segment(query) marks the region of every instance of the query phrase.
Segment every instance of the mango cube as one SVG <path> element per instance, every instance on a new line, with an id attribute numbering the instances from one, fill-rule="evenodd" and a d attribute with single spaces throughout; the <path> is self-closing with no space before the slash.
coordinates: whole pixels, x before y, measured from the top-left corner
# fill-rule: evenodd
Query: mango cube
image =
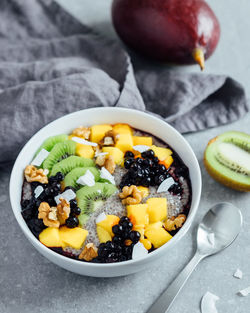
<path id="1" fill-rule="evenodd" d="M 145 232 L 150 231 L 148 230 L 153 230 L 162 228 L 163 227 L 163 223 L 161 222 L 155 222 L 157 223 L 152 223 L 147 225 L 145 228 Z"/>
<path id="2" fill-rule="evenodd" d="M 106 243 L 107 241 L 111 241 L 112 239 L 112 238 L 109 232 L 100 226 L 97 225 L 96 229 L 97 233 L 100 243 Z"/>
<path id="3" fill-rule="evenodd" d="M 105 152 L 109 153 L 107 154 L 113 157 L 116 164 L 120 165 L 122 163 L 124 154 L 121 150 L 115 147 L 103 147 L 102 151 Z"/>
<path id="4" fill-rule="evenodd" d="M 167 199 L 165 198 L 150 198 L 145 202 L 148 204 L 148 208 L 147 211 L 149 215 L 149 222 L 152 223 L 153 223 L 164 220 L 167 216 Z"/>
<path id="5" fill-rule="evenodd" d="M 173 162 L 174 161 L 172 156 L 170 156 L 172 155 L 168 156 L 165 160 L 160 162 L 161 163 L 168 169 L 171 165 Z"/>
<path id="6" fill-rule="evenodd" d="M 117 224 L 119 223 L 120 218 L 118 216 L 112 215 L 106 215 L 106 219 L 102 220 L 102 221 L 97 223 L 97 226 L 99 226 L 103 228 L 105 230 L 111 235 L 109 236 L 113 236 L 114 235 L 112 231 L 112 227 Z"/>
<path id="7" fill-rule="evenodd" d="M 142 198 L 144 198 L 148 196 L 149 194 L 149 188 L 148 187 L 138 186 L 137 185 L 137 189 L 142 193 Z"/>
<path id="8" fill-rule="evenodd" d="M 134 226 L 137 225 L 142 225 L 144 226 L 148 224 L 149 223 L 149 219 L 147 211 L 148 209 L 148 204 L 138 204 L 134 205 L 129 205 L 125 208 L 127 208 L 127 215 L 131 220 Z"/>
<path id="9" fill-rule="evenodd" d="M 172 155 L 173 152 L 170 149 L 166 148 L 158 147 L 154 145 L 152 145 L 151 148 L 155 153 L 155 154 L 159 159 L 161 161 L 165 160 L 168 156 Z"/>
<path id="10" fill-rule="evenodd" d="M 83 245 L 85 241 L 88 234 L 88 231 L 84 229 L 80 228 L 82 227 L 69 228 L 65 226 L 62 226 L 59 230 L 61 240 L 67 245 L 65 246 L 69 246 L 75 249 L 80 249 Z"/>
<path id="11" fill-rule="evenodd" d="M 151 242 L 147 239 L 143 238 L 145 239 L 140 239 L 140 242 L 144 245 L 145 249 L 149 250 L 153 247 L 152 246 Z"/>
<path id="12" fill-rule="evenodd" d="M 91 142 L 95 142 L 97 143 L 102 140 L 105 135 L 105 133 L 109 131 L 110 130 L 112 130 L 112 126 L 108 124 L 104 124 L 100 125 L 94 125 L 91 127 L 91 131 L 90 140 Z"/>
<path id="13" fill-rule="evenodd" d="M 120 150 L 124 152 L 128 151 L 132 151 L 133 149 L 133 140 L 131 135 L 129 134 L 120 134 L 120 135 L 116 142 L 115 147 L 120 149 Z"/>
<path id="14" fill-rule="evenodd" d="M 77 143 L 76 148 L 76 155 L 81 157 L 88 158 L 92 159 L 93 158 L 95 153 L 94 152 L 93 147 L 89 145 L 85 145 Z"/>
<path id="15" fill-rule="evenodd" d="M 39 234 L 39 239 L 41 243 L 48 247 L 62 247 L 63 244 L 59 233 L 59 228 L 51 227 L 49 227 L 45 229 Z"/>
<path id="16" fill-rule="evenodd" d="M 140 136 L 134 136 L 132 137 L 133 139 L 133 144 L 134 146 L 139 145 L 153 146 L 152 145 L 152 137 Z"/>
<path id="17" fill-rule="evenodd" d="M 116 133 L 121 134 L 128 134 L 132 135 L 132 131 L 131 127 L 127 124 L 115 124 L 114 126 L 113 124 L 113 129 Z"/>
<path id="18" fill-rule="evenodd" d="M 145 231 L 145 235 L 149 241 L 153 244 L 154 248 L 158 248 L 170 240 L 173 237 L 163 228 L 159 228 L 157 229 L 153 229 Z"/>

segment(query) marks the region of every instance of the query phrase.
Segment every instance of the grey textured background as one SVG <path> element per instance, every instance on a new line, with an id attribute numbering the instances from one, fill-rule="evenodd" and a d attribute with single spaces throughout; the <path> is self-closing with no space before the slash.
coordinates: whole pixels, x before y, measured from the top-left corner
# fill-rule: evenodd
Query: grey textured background
<path id="1" fill-rule="evenodd" d="M 195 250 L 194 231 L 201 217 L 210 206 L 219 201 L 229 201 L 241 208 L 244 219 L 243 229 L 238 239 L 231 247 L 219 254 L 203 261 L 192 276 L 169 312 L 174 313 L 198 313 L 202 295 L 207 291 L 217 294 L 221 299 L 217 304 L 218 312 L 237 313 L 249 313 L 250 297 L 243 298 L 236 295 L 237 291 L 250 285 L 250 269 L 249 265 L 250 249 L 249 241 L 250 235 L 250 195 L 232 191 L 218 184 L 210 178 L 204 169 L 202 162 L 202 155 L 208 140 L 219 133 L 228 130 L 239 130 L 250 133 L 250 114 L 233 124 L 185 136 L 193 148 L 201 165 L 203 180 L 203 189 L 200 207 L 193 227 L 181 242 L 164 257 L 154 264 L 149 270 L 130 276 L 112 279 L 99 279 L 83 277 L 65 271 L 49 262 L 44 258 L 28 243 L 14 219 L 8 199 L 8 182 L 11 168 L 0 168 L 0 207 L 1 219 L 0 236 L 1 240 L 0 245 L 1 252 L 0 261 L 0 313 L 48 312 L 59 313 L 73 313 L 77 312 L 86 313 L 140 313 L 144 312 L 186 263 Z M 219 17 L 222 29 L 222 36 L 217 51 L 207 63 L 206 72 L 230 75 L 241 82 L 245 86 L 248 98 L 250 98 L 250 42 L 249 38 L 250 24 L 249 14 L 250 10 L 250 2 L 246 0 L 237 1 L 233 0 L 210 0 L 209 2 Z M 76 17 L 113 39 L 115 35 L 110 22 L 110 0 L 57 0 Z M 243 271 L 244 275 L 242 281 L 231 277 L 237 267 Z M 187 71 L 198 71 L 198 67 L 194 66 L 180 69 Z"/>

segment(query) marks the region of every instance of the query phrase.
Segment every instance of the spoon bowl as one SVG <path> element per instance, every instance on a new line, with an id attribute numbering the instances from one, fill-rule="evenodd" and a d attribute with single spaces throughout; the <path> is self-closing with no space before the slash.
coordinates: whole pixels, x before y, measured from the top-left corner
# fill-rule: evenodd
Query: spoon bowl
<path id="1" fill-rule="evenodd" d="M 229 203 L 223 202 L 217 204 L 210 209 L 204 217 L 199 225 L 197 235 L 197 249 L 199 254 L 206 256 L 214 254 L 224 249 L 228 246 L 235 240 L 239 233 L 242 225 L 242 215 L 239 209 Z"/>

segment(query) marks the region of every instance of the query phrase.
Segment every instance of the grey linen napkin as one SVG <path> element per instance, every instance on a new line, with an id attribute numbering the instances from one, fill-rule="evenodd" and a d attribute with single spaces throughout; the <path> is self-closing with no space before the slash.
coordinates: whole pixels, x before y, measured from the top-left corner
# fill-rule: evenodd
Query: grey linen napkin
<path id="1" fill-rule="evenodd" d="M 71 112 L 90 107 L 107 106 L 116 106 L 125 107 L 148 111 L 159 115 L 182 132 L 195 131 L 231 122 L 243 116 L 248 110 L 243 87 L 230 77 L 201 74 L 188 74 L 165 70 L 161 71 L 151 71 L 140 69 L 134 73 L 129 56 L 117 43 L 109 41 L 78 22 L 61 8 L 53 0 L 1 0 L 0 6 L 0 162 L 14 160 L 24 143 L 38 130 L 52 120 Z"/>

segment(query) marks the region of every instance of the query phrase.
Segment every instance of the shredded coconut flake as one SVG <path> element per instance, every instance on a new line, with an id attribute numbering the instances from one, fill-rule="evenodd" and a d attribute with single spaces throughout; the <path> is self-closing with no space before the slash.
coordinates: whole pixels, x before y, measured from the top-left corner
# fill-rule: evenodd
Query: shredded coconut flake
<path id="1" fill-rule="evenodd" d="M 78 184 L 90 186 L 91 187 L 95 185 L 95 179 L 93 173 L 89 170 L 88 169 L 84 175 L 79 177 L 77 181 Z"/>
<path id="2" fill-rule="evenodd" d="M 68 202 L 73 199 L 75 199 L 76 195 L 74 191 L 70 189 L 67 189 L 67 190 L 60 194 L 55 197 L 54 198 L 56 203 L 59 204 L 60 202 L 60 200 L 58 199 L 62 198 L 68 201 Z"/>
<path id="3" fill-rule="evenodd" d="M 215 242 L 215 234 L 213 233 L 209 233 L 207 236 L 208 241 L 214 248 Z"/>
<path id="4" fill-rule="evenodd" d="M 77 137 L 73 137 L 70 139 L 80 144 L 94 146 L 96 147 L 97 145 L 97 143 L 91 142 L 81 138 Z"/>
<path id="5" fill-rule="evenodd" d="M 242 279 L 243 275 L 242 271 L 239 269 L 237 269 L 233 275 L 235 278 Z"/>
<path id="6" fill-rule="evenodd" d="M 100 173 L 100 177 L 109 181 L 113 184 L 115 184 L 114 176 L 110 174 L 110 172 L 104 167 L 102 167 Z"/>
<path id="7" fill-rule="evenodd" d="M 43 187 L 39 185 L 39 186 L 36 187 L 34 191 L 34 194 L 35 198 L 38 198 L 44 190 L 44 188 Z"/>
<path id="8" fill-rule="evenodd" d="M 238 294 L 241 296 L 245 297 L 249 295 L 250 293 L 250 286 L 244 289 L 239 291 Z"/>
<path id="9" fill-rule="evenodd" d="M 96 220 L 96 224 L 106 219 L 107 217 L 105 213 L 103 212 L 97 216 Z"/>
<path id="10" fill-rule="evenodd" d="M 95 157 L 106 155 L 109 153 L 107 152 L 95 152 Z"/>
<path id="11" fill-rule="evenodd" d="M 168 177 L 170 178 L 165 179 L 159 186 L 157 190 L 157 193 L 166 192 L 167 192 L 170 187 L 175 183 L 174 179 L 172 177 Z"/>
<path id="12" fill-rule="evenodd" d="M 49 153 L 46 149 L 41 149 L 41 150 L 33 160 L 31 163 L 32 165 L 36 166 L 40 166 L 47 157 L 48 157 Z"/>
<path id="13" fill-rule="evenodd" d="M 150 149 L 150 147 L 146 145 L 135 145 L 137 146 L 133 146 L 133 149 L 141 153 L 146 151 Z"/>
<path id="14" fill-rule="evenodd" d="M 204 313 L 218 313 L 218 312 L 215 305 L 216 301 L 219 300 L 219 297 L 209 292 L 205 292 L 207 293 L 202 297 L 201 304 L 201 312 Z"/>
<path id="15" fill-rule="evenodd" d="M 142 258 L 143 257 L 148 254 L 148 251 L 141 242 L 138 242 L 138 243 L 134 245 L 132 254 L 132 258 L 133 260 Z"/>
<path id="16" fill-rule="evenodd" d="M 44 169 L 43 173 L 44 171 L 44 175 L 48 175 L 49 174 L 49 170 L 48 169 Z"/>

